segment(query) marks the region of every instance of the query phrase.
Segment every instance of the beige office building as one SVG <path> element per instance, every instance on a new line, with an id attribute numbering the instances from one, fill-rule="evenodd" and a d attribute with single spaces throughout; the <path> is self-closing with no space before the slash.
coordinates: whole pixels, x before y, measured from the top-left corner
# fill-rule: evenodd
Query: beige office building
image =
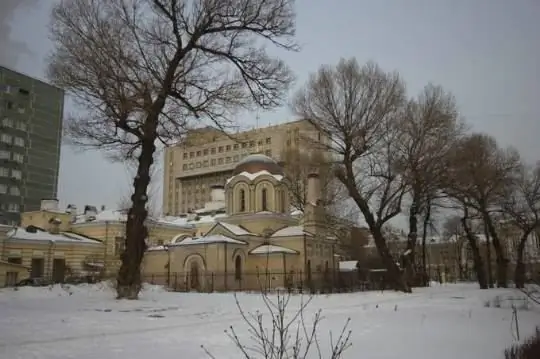
<path id="1" fill-rule="evenodd" d="M 252 153 L 262 153 L 272 158 L 278 162 L 282 162 L 283 154 L 287 149 L 301 148 L 309 143 L 305 138 L 320 139 L 320 134 L 306 119 L 227 135 L 213 128 L 206 128 L 194 131 L 188 135 L 183 142 L 165 149 L 163 197 L 163 213 L 167 215 L 177 215 L 201 208 L 210 200 L 211 187 L 225 184 L 226 179 L 232 176 L 232 172 L 237 162 Z"/>

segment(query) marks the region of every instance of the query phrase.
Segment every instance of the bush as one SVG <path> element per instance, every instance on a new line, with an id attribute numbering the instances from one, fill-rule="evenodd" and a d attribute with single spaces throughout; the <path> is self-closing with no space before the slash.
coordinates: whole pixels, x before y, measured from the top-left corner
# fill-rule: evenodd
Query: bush
<path id="1" fill-rule="evenodd" d="M 510 348 L 505 350 L 505 359 L 536 359 L 540 358 L 540 328 L 537 326 L 535 335 L 531 337 L 521 344 L 515 344 Z"/>

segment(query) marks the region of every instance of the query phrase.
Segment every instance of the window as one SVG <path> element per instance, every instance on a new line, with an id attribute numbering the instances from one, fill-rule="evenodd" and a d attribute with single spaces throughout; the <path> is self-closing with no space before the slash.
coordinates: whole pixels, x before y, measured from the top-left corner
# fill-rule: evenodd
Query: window
<path id="1" fill-rule="evenodd" d="M 216 148 L 211 148 L 211 154 L 215 154 L 216 152 Z"/>
<path id="2" fill-rule="evenodd" d="M 14 142 L 15 145 L 17 146 L 24 147 L 25 145 L 25 140 L 23 138 L 19 137 L 15 137 Z"/>
<path id="3" fill-rule="evenodd" d="M 184 153 L 183 154 L 183 159 L 187 159 L 188 157 L 188 153 L 186 152 Z"/>
<path id="4" fill-rule="evenodd" d="M 203 167 L 208 167 L 209 165 L 209 161 L 207 160 L 206 159 L 203 163 Z"/>
<path id="5" fill-rule="evenodd" d="M 189 165 L 189 169 L 193 169 L 194 167 L 194 163 L 190 163 Z"/>
<path id="6" fill-rule="evenodd" d="M 271 144 L 271 138 L 269 137 L 267 138 L 266 139 L 266 144 Z"/>
<path id="7" fill-rule="evenodd" d="M 187 170 L 188 169 L 188 165 L 187 164 L 183 164 L 182 168 L 184 169 L 182 170 Z"/>
<path id="8" fill-rule="evenodd" d="M 216 159 L 211 159 L 211 164 L 212 166 L 216 165 Z"/>
<path id="9" fill-rule="evenodd" d="M 250 147 L 255 147 L 255 141 L 250 141 L 249 144 Z"/>
<path id="10" fill-rule="evenodd" d="M 157 243 L 158 246 L 160 246 L 164 244 L 164 241 L 162 240 L 158 240 Z"/>
<path id="11" fill-rule="evenodd" d="M 235 155 L 233 158 L 233 161 L 236 162 L 239 160 L 239 155 Z"/>
<path id="12" fill-rule="evenodd" d="M 246 148 L 247 147 L 247 143 L 245 142 L 242 143 L 242 148 Z"/>
<path id="13" fill-rule="evenodd" d="M 7 193 L 7 185 L 3 184 L 0 184 L 0 194 L 4 194 Z"/>
<path id="14" fill-rule="evenodd" d="M 234 150 L 238 150 L 239 148 L 239 144 L 234 144 L 233 146 Z"/>
<path id="15" fill-rule="evenodd" d="M 12 136 L 8 134 L 5 134 L 5 133 L 1 135 L 0 140 L 2 142 L 10 144 L 12 143 Z"/>
<path id="16" fill-rule="evenodd" d="M 194 157 L 195 153 L 194 152 L 190 152 L 189 157 L 192 158 Z"/>
<path id="17" fill-rule="evenodd" d="M 263 145 L 263 141 L 261 140 L 259 140 L 258 143 L 259 146 L 262 146 Z"/>
<path id="18" fill-rule="evenodd" d="M 266 211 L 268 210 L 267 205 L 267 189 L 265 188 L 263 188 L 261 192 L 262 197 L 261 201 L 262 205 L 262 211 Z"/>
<path id="19" fill-rule="evenodd" d="M 0 177 L 8 177 L 9 175 L 9 169 L 7 168 L 0 167 Z"/>
<path id="20" fill-rule="evenodd" d="M 201 168 L 201 162 L 197 162 L 196 164 L 196 168 Z"/>
<path id="21" fill-rule="evenodd" d="M 240 203 L 239 204 L 239 208 L 240 212 L 244 212 L 246 210 L 245 195 L 245 190 L 243 189 L 241 189 L 239 193 L 240 194 L 239 199 Z"/>
<path id="22" fill-rule="evenodd" d="M 19 212 L 19 204 L 13 203 L 9 203 L 7 208 L 8 212 Z"/>
<path id="23" fill-rule="evenodd" d="M 223 146 L 219 146 L 218 151 L 218 152 L 222 153 L 223 151 Z"/>
<path id="24" fill-rule="evenodd" d="M 2 121 L 2 125 L 6 127 L 13 127 L 13 120 L 9 119 L 11 118 L 4 117 Z"/>
<path id="25" fill-rule="evenodd" d="M 21 114 L 23 114 L 27 111 L 26 110 L 22 105 L 18 105 L 17 108 L 17 112 Z"/>
<path id="26" fill-rule="evenodd" d="M 203 155 L 205 156 L 208 155 L 209 152 L 208 149 L 206 149 L 203 151 Z"/>
<path id="27" fill-rule="evenodd" d="M 12 172 L 12 177 L 19 180 L 22 178 L 22 172 L 19 170 L 13 169 Z"/>
<path id="28" fill-rule="evenodd" d="M 9 160 L 10 158 L 10 153 L 9 151 L 1 150 L 0 151 L 0 159 L 5 159 Z"/>
<path id="29" fill-rule="evenodd" d="M 226 157 L 226 163 L 230 163 L 232 159 L 230 158 L 232 157 Z"/>
<path id="30" fill-rule="evenodd" d="M 13 159 L 15 162 L 22 163 L 24 162 L 24 155 L 19 153 L 14 153 L 13 155 Z"/>
<path id="31" fill-rule="evenodd" d="M 224 159 L 223 158 L 219 158 L 218 160 L 218 164 L 221 164 L 219 165 L 223 164 Z"/>
<path id="32" fill-rule="evenodd" d="M 22 131 L 26 131 L 27 130 L 27 126 L 25 122 L 19 121 L 17 125 L 17 128 Z"/>
<path id="33" fill-rule="evenodd" d="M 11 187 L 10 190 L 10 195 L 17 196 L 21 195 L 20 194 L 20 191 L 18 187 Z"/>
<path id="34" fill-rule="evenodd" d="M 196 154 L 197 157 L 201 156 L 201 151 L 197 151 Z"/>
<path id="35" fill-rule="evenodd" d="M 6 108 L 9 109 L 13 109 L 13 102 L 9 101 L 6 103 Z"/>
<path id="36" fill-rule="evenodd" d="M 19 93 L 25 95 L 29 95 L 29 91 L 25 89 L 21 88 L 19 89 Z"/>
<path id="37" fill-rule="evenodd" d="M 265 153 L 266 156 L 271 157 L 272 155 L 272 151 L 270 150 L 266 150 Z"/>
<path id="38" fill-rule="evenodd" d="M 227 145 L 226 147 L 226 151 L 230 151 L 231 149 L 231 145 Z"/>

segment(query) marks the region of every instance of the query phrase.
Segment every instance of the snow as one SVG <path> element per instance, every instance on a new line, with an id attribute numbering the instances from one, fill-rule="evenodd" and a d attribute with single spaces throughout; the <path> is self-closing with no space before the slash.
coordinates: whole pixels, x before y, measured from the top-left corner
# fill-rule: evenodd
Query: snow
<path id="1" fill-rule="evenodd" d="M 298 252 L 294 250 L 280 246 L 274 245 L 262 245 L 260 246 L 255 248 L 249 253 L 254 255 L 261 254 L 265 254 L 263 255 L 272 254 L 298 254 Z"/>
<path id="2" fill-rule="evenodd" d="M 222 235 L 212 235 L 200 237 L 187 237 L 180 242 L 170 246 L 178 246 L 193 245 L 200 244 L 221 243 L 225 243 L 240 244 L 244 245 L 247 243 Z"/>
<path id="3" fill-rule="evenodd" d="M 283 180 L 284 176 L 280 175 L 271 174 L 270 172 L 266 170 L 262 170 L 254 173 L 250 173 L 245 171 L 238 174 L 226 180 L 227 184 L 239 176 L 245 177 L 246 178 L 251 181 L 252 181 L 258 177 L 264 175 L 272 177 L 278 181 L 278 182 Z"/>
<path id="4" fill-rule="evenodd" d="M 0 290 L 0 357 L 14 359 L 69 359 L 121 358 L 144 359 L 152 358 L 169 359 L 185 358 L 196 359 L 208 358 L 201 348 L 202 344 L 218 359 L 235 359 L 243 357 L 234 347 L 224 331 L 231 326 L 235 328 L 241 340 L 250 342 L 247 326 L 240 316 L 232 294 L 171 293 L 155 286 L 146 286 L 139 301 L 115 301 L 112 289 L 105 284 L 64 287 L 7 289 Z M 334 332 L 334 340 L 347 318 L 351 319 L 350 325 L 352 346 L 344 355 L 344 359 L 368 358 L 373 359 L 450 359 L 461 358 L 492 359 L 503 358 L 503 350 L 514 342 L 515 327 L 512 323 L 512 312 L 509 300 L 503 300 L 500 307 L 486 306 L 486 301 L 498 297 L 520 296 L 517 291 L 496 289 L 485 291 L 477 290 L 475 285 L 447 285 L 415 290 L 411 295 L 392 292 L 371 292 L 315 296 L 306 310 L 305 317 L 310 319 L 318 309 L 322 309 L 324 318 L 319 328 L 323 351 L 327 348 L 329 331 Z M 522 339 L 533 333 L 535 324 L 540 323 L 540 309 L 531 307 L 528 311 L 518 311 L 520 335 Z M 239 293 L 238 300 L 245 311 L 253 313 L 258 309 L 267 314 L 260 295 Z M 292 315 L 302 299 L 296 294 L 291 300 L 288 307 Z"/>
<path id="5" fill-rule="evenodd" d="M 219 225 L 223 226 L 226 229 L 235 235 L 241 236 L 242 235 L 254 235 L 254 234 L 248 231 L 237 225 L 232 224 L 224 222 L 219 222 Z"/>
<path id="6" fill-rule="evenodd" d="M 357 269 L 358 261 L 340 261 L 339 264 L 339 270 L 342 271 L 356 271 Z"/>
<path id="7" fill-rule="evenodd" d="M 6 234 L 8 238 L 13 240 L 32 241 L 60 242 L 94 244 L 99 245 L 103 244 L 100 241 L 94 240 L 74 233 L 62 232 L 58 234 L 52 234 L 48 232 L 36 229 L 36 233 L 28 232 L 25 228 L 20 227 L 13 229 Z"/>
<path id="8" fill-rule="evenodd" d="M 299 236 L 308 235 L 306 236 L 310 236 L 312 235 L 304 231 L 303 226 L 290 226 L 281 229 L 275 232 L 271 237 L 282 237 Z"/>

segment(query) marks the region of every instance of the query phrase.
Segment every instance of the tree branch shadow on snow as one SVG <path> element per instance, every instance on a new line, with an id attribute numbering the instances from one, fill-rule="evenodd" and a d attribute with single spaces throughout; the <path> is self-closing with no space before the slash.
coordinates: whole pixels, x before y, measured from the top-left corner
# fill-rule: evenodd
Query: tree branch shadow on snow
<path id="1" fill-rule="evenodd" d="M 241 339 L 234 327 L 230 326 L 226 333 L 244 359 L 304 359 L 308 358 L 329 359 L 339 359 L 345 351 L 352 345 L 350 341 L 351 330 L 349 330 L 350 318 L 347 319 L 336 340 L 330 331 L 330 351 L 325 354 L 321 347 L 318 331 L 319 325 L 324 318 L 320 309 L 313 315 L 311 324 L 307 322 L 306 309 L 313 297 L 311 296 L 306 300 L 301 296 L 299 308 L 295 312 L 286 309 L 290 306 L 291 293 L 282 293 L 278 292 L 274 299 L 265 293 L 261 294 L 264 304 L 265 314 L 258 310 L 253 313 L 246 312 L 242 307 L 237 295 L 235 293 L 235 302 L 244 322 L 248 327 L 249 340 Z M 210 359 L 218 359 L 205 346 L 201 346 Z"/>

